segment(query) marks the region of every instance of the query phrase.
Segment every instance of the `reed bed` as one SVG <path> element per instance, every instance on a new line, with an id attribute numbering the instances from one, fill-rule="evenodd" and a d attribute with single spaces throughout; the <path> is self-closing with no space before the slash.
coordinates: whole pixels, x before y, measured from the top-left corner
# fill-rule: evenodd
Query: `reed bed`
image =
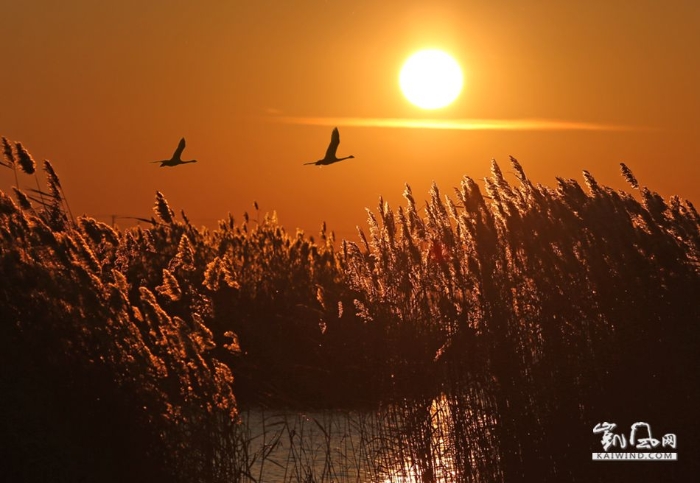
<path id="1" fill-rule="evenodd" d="M 485 180 L 486 196 L 472 179 L 465 177 L 451 199 L 432 186 L 423 216 L 419 215 L 410 186 L 405 191 L 406 206 L 395 211 L 381 200 L 376 214 L 369 211 L 369 236 L 360 231 L 361 244 L 345 242 L 343 248 L 349 286 L 358 294 L 355 302 L 366 322 L 382 326 L 393 384 L 399 393 L 433 388 L 458 396 L 468 388 L 479 387 L 479 395 L 467 399 L 481 402 L 496 421 L 497 452 L 486 456 L 490 467 L 499 467 L 504 481 L 560 481 L 603 477 L 580 456 L 591 452 L 591 439 L 584 437 L 599 420 L 632 417 L 654 419 L 679 429 L 690 442 L 696 442 L 697 423 L 690 423 L 693 401 L 698 401 L 698 366 L 691 361 L 699 346 L 700 295 L 698 214 L 691 202 L 672 197 L 668 202 L 637 182 L 628 166 L 621 165 L 623 176 L 638 193 L 637 197 L 599 185 L 590 173 L 584 172 L 587 192 L 575 180 L 559 179 L 555 189 L 531 183 L 516 158 L 510 159 L 518 184 L 509 184 L 494 160 L 491 177 Z M 462 435 L 476 441 L 492 437 L 469 422 Z M 461 466 L 465 469 L 476 461 L 466 457 Z"/>
<path id="2" fill-rule="evenodd" d="M 449 197 L 433 186 L 421 211 L 409 186 L 404 191 L 406 204 L 395 210 L 382 200 L 355 242 L 344 240 L 339 247 L 324 224 L 317 240 L 302 233 L 288 234 L 272 214 L 225 218 L 214 231 L 194 227 L 183 211 L 178 217 L 158 191 L 150 226 L 121 230 L 85 216 L 73 218 L 59 179 L 50 162 L 43 162 L 46 188 L 41 190 L 34 163 L 24 145 L 3 139 L 3 166 L 14 171 L 13 198 L 0 191 L 0 372 L 2 449 L 13 461 L 2 476 L 27 481 L 93 479 L 104 481 L 265 481 L 265 468 L 278 467 L 284 481 L 602 481 L 611 475 L 631 481 L 635 474 L 592 466 L 587 456 L 598 443 L 591 431 L 597 422 L 616 420 L 623 426 L 636 417 L 675 433 L 689 449 L 698 443 L 699 370 L 694 357 L 700 347 L 700 217 L 691 202 L 673 196 L 667 200 L 640 184 L 626 165 L 620 167 L 634 194 L 605 187 L 584 171 L 585 189 L 574 179 L 559 179 L 555 188 L 532 184 L 517 160 L 510 159 L 516 183 L 508 183 L 495 160 L 483 189 L 467 176 Z M 265 421 L 262 435 L 253 436 L 239 413 L 239 400 L 247 405 L 315 414 Z M 663 469 L 672 477 L 691 474 L 684 464 Z M 19 184 L 32 176 L 37 189 Z M 283 447 L 285 462 L 276 458 Z"/>

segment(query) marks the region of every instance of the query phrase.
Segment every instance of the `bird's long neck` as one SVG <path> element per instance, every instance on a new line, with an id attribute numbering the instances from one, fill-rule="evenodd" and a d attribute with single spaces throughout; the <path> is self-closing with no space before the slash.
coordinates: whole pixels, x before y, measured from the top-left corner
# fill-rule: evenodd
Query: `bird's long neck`
<path id="1" fill-rule="evenodd" d="M 194 163 L 198 161 L 196 160 L 190 160 L 186 161 L 181 161 L 181 164 Z"/>
<path id="2" fill-rule="evenodd" d="M 347 159 L 351 159 L 355 157 L 352 155 L 349 156 L 341 158 L 338 158 L 337 161 L 341 161 Z"/>

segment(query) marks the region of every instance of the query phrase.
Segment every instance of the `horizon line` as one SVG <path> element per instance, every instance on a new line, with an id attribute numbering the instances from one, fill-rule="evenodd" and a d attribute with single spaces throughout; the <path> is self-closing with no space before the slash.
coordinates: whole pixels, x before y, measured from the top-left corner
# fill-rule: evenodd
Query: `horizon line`
<path id="1" fill-rule="evenodd" d="M 654 128 L 597 123 L 535 118 L 507 119 L 444 119 L 396 118 L 331 117 L 309 117 L 273 116 L 267 119 L 277 123 L 322 126 L 369 127 L 423 129 L 463 130 L 556 131 L 626 131 L 649 130 Z"/>

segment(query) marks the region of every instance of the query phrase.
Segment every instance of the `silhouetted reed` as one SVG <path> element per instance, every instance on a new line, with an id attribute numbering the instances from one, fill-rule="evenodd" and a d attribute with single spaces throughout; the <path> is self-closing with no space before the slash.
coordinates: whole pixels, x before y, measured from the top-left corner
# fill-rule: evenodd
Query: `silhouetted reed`
<path id="1" fill-rule="evenodd" d="M 19 190 L 19 182 L 17 174 L 16 163 L 16 159 L 14 155 L 14 150 L 10 142 L 6 137 L 2 137 L 3 151 L 3 161 L 0 161 L 0 164 L 3 166 L 13 170 L 13 172 L 15 179 L 15 185 Z"/>
<path id="2" fill-rule="evenodd" d="M 556 190 L 531 183 L 517 160 L 510 158 L 518 185 L 508 185 L 495 161 L 486 185 L 488 200 L 468 176 L 456 191 L 457 204 L 432 187 L 423 218 L 417 216 L 412 191 L 406 187 L 407 208 L 395 212 L 380 199 L 377 216 L 369 213 L 369 239 L 361 232 L 361 247 L 346 241 L 343 249 L 350 287 L 357 292 L 358 315 L 381 329 L 386 345 L 386 370 L 391 372 L 389 383 L 399 395 L 419 393 L 461 398 L 469 388 L 480 387 L 481 410 L 498 423 L 487 430 L 468 417 L 462 433 L 467 440 L 497 441 L 489 454 L 458 453 L 460 480 L 476 477 L 466 469 L 486 465 L 507 481 L 596 479 L 602 476 L 580 461 L 591 449 L 589 434 L 596 422 L 633 414 L 686 429 L 692 409 L 685 392 L 691 384 L 694 401 L 698 395 L 696 364 L 690 374 L 677 371 L 700 345 L 698 334 L 700 280 L 698 276 L 699 226 L 691 204 L 674 197 L 668 202 L 643 186 L 640 200 L 599 184 L 589 172 L 583 171 L 588 194 L 573 180 L 560 180 Z M 636 189 L 639 185 L 628 166 L 622 165 L 622 176 Z M 684 434 L 692 442 L 698 424 Z M 475 402 L 472 395 L 462 405 Z"/>
<path id="3" fill-rule="evenodd" d="M 212 356 L 213 337 L 199 313 L 206 313 L 204 300 L 190 294 L 191 307 L 177 316 L 166 313 L 150 289 L 136 285 L 138 295 L 133 297 L 131 283 L 115 266 L 125 235 L 86 217 L 68 232 L 55 219 L 67 219 L 60 203 L 51 203 L 55 213 L 47 215 L 47 209 L 21 211 L 3 192 L 0 213 L 0 321 L 0 409 L 3 413 L 0 445 L 9 462 L 0 471 L 1 479 L 11 481 L 66 481 L 87 480 L 110 481 L 230 481 L 234 463 L 227 456 L 234 444 L 232 432 L 237 411 L 230 369 Z M 187 256 L 183 249 L 174 254 L 176 275 L 165 275 L 164 301 L 173 300 L 178 282 L 174 279 Z M 47 193 L 61 185 L 53 171 L 47 183 L 55 185 Z M 16 191 L 21 204 L 27 201 Z"/>
<path id="4" fill-rule="evenodd" d="M 421 211 L 409 186 L 405 186 L 406 205 L 394 209 L 381 198 L 376 212 L 368 211 L 368 231 L 358 229 L 358 243 L 345 240 L 337 252 L 333 235 L 323 224 L 317 241 L 303 233 L 287 234 L 273 214 L 245 216 L 240 224 L 230 215 L 213 231 L 194 227 L 183 211 L 179 218 L 158 191 L 151 226 L 121 230 L 84 216 L 73 223 L 57 174 L 46 161 L 47 190 L 13 190 L 18 203 L 0 191 L 0 397 L 2 449 L 14 463 L 3 470 L 13 478 L 40 482 L 48 471 L 58 480 L 264 481 L 267 469 L 281 464 L 283 481 L 603 481 L 607 475 L 586 463 L 596 422 L 636 417 L 668 426 L 689 449 L 697 439 L 698 368 L 693 359 L 700 345 L 697 323 L 700 318 L 700 217 L 692 204 L 675 196 L 666 200 L 640 183 L 623 163 L 622 177 L 638 192 L 635 196 L 600 185 L 590 173 L 584 172 L 585 189 L 576 180 L 558 178 L 554 189 L 533 183 L 515 158 L 510 159 L 516 182 L 510 185 L 495 160 L 483 189 L 466 175 L 452 196 L 444 196 L 434 184 Z M 262 446 L 239 419 L 237 398 L 247 406 L 315 410 L 312 417 L 262 418 Z M 20 156 L 3 137 L 5 165 L 10 168 Z M 686 474 L 676 466 L 667 471 L 673 476 Z M 346 409 L 331 417 L 326 409 Z"/>
<path id="5" fill-rule="evenodd" d="M 15 143 L 15 147 L 17 155 L 17 163 L 20 167 L 23 172 L 29 175 L 34 174 L 37 165 L 29 153 L 24 147 L 21 142 Z"/>

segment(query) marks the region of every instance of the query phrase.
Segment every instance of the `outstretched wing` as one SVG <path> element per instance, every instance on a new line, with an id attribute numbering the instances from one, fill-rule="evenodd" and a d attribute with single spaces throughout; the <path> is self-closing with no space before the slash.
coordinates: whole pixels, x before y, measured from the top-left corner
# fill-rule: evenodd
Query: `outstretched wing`
<path id="1" fill-rule="evenodd" d="M 184 150 L 186 145 L 185 138 L 183 137 L 180 141 L 178 146 L 173 155 L 173 160 L 181 161 L 181 155 Z"/>
<path id="2" fill-rule="evenodd" d="M 337 127 L 333 130 L 330 143 L 327 149 L 325 159 L 334 159 L 336 156 L 337 149 L 340 142 L 339 132 Z"/>

